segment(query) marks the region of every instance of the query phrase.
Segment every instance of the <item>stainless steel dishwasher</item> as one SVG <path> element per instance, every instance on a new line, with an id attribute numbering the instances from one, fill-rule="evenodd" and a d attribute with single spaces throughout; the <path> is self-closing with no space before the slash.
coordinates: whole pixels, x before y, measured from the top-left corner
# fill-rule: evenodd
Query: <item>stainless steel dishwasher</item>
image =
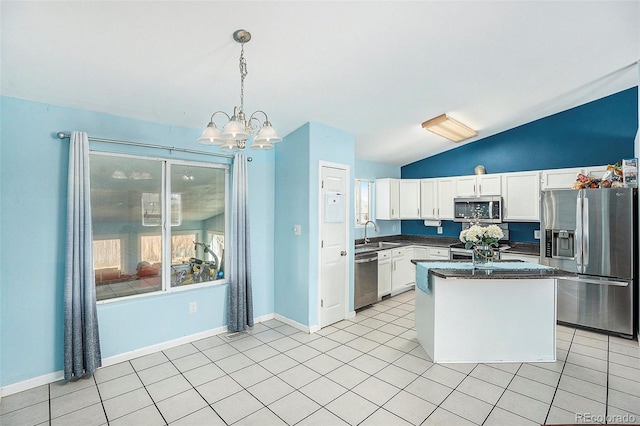
<path id="1" fill-rule="evenodd" d="M 358 309 L 376 302 L 378 299 L 378 256 L 377 252 L 355 254 L 355 263 L 354 304 L 354 310 Z"/>

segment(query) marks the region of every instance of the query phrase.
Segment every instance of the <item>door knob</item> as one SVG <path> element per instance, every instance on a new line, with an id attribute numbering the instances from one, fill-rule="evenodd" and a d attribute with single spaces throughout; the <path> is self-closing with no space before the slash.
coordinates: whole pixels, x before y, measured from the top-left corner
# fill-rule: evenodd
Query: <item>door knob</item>
<path id="1" fill-rule="evenodd" d="M 343 251 L 340 252 L 341 257 L 342 256 L 346 256 L 347 254 L 347 252 L 343 250 Z"/>

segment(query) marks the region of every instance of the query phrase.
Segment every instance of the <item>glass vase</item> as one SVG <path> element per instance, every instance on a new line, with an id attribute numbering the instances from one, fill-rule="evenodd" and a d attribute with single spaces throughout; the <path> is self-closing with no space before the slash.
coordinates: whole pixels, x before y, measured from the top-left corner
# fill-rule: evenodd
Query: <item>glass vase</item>
<path id="1" fill-rule="evenodd" d="M 478 245 L 473 248 L 473 264 L 474 268 L 489 268 L 493 267 L 494 253 L 493 248 L 489 245 Z"/>

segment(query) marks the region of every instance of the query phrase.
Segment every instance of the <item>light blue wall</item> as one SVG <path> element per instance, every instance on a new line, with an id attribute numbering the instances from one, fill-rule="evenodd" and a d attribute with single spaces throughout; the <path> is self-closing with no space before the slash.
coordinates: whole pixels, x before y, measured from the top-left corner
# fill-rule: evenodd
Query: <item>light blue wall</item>
<path id="1" fill-rule="evenodd" d="M 342 164 L 348 166 L 350 174 L 349 179 L 350 190 L 349 209 L 349 221 L 347 241 L 353 242 L 354 215 L 353 204 L 353 183 L 355 164 L 355 141 L 353 135 L 343 130 L 316 123 L 310 123 L 310 151 L 309 212 L 310 228 L 309 262 L 310 266 L 309 283 L 310 290 L 309 297 L 309 314 L 308 325 L 319 325 L 318 310 L 319 305 L 318 294 L 318 270 L 320 254 L 319 220 L 320 172 L 320 161 Z M 351 266 L 349 277 L 349 310 L 353 311 L 353 269 Z M 348 264 L 353 266 L 353 251 L 348 249 Z"/>
<path id="2" fill-rule="evenodd" d="M 354 178 L 364 179 L 374 181 L 379 178 L 401 178 L 401 167 L 382 163 L 360 160 L 356 159 Z M 374 220 L 379 229 L 379 232 L 375 232 L 372 225 L 368 225 L 367 236 L 372 237 L 396 235 L 401 233 L 401 221 L 397 220 Z M 354 239 L 360 239 L 364 238 L 364 227 L 360 226 L 356 226 L 354 230 Z M 375 207 L 375 184 L 371 202 Z"/>
<path id="3" fill-rule="evenodd" d="M 68 140 L 56 139 L 55 132 L 86 131 L 91 136 L 203 150 L 208 149 L 195 143 L 200 130 L 147 122 L 88 111 L 1 97 L 0 203 L 2 215 L 0 225 L 0 267 L 2 282 L 0 322 L 0 387 L 63 370 L 62 330 L 66 201 L 66 182 L 68 155 Z M 226 322 L 226 284 L 103 304 L 98 307 L 102 352 L 104 358 L 223 326 Z M 274 151 L 250 153 L 254 161 L 249 165 L 252 269 L 261 272 L 253 274 L 254 310 L 255 317 L 274 312 L 273 290 L 274 192 Z M 92 143 L 94 149 L 206 161 L 217 161 L 209 157 L 106 144 Z M 198 312 L 190 315 L 187 308 L 190 302 L 198 302 Z"/>
<path id="4" fill-rule="evenodd" d="M 276 148 L 275 163 L 275 238 L 274 242 L 275 264 L 275 273 L 274 304 L 276 313 L 302 324 L 308 325 L 309 311 L 309 255 L 310 234 L 309 223 L 309 183 L 310 179 L 309 172 L 309 124 L 307 123 L 284 138 L 281 144 L 287 144 L 287 150 Z M 294 235 L 294 225 L 301 225 L 301 235 Z"/>
<path id="5" fill-rule="evenodd" d="M 318 270 L 319 248 L 319 185 L 320 161 L 339 163 L 349 166 L 352 180 L 355 163 L 354 137 L 347 132 L 316 123 L 307 123 L 286 137 L 284 143 L 289 144 L 289 149 L 276 152 L 275 243 L 276 262 L 275 271 L 275 312 L 306 326 L 312 326 L 318 324 Z M 353 215 L 353 194 L 351 194 L 350 205 L 349 241 L 352 241 Z M 301 225 L 302 233 L 299 237 L 293 234 L 293 227 L 297 224 Z M 353 279 L 351 270 L 350 279 L 350 306 L 352 307 Z M 351 254 L 350 265 L 353 259 Z"/>

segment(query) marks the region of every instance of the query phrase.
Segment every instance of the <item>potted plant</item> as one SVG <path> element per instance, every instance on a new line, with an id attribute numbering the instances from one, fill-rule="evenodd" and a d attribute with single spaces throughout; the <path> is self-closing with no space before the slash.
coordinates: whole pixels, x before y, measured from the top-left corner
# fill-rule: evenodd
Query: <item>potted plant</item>
<path id="1" fill-rule="evenodd" d="M 491 225 L 484 227 L 476 224 L 471 226 L 460 233 L 460 239 L 465 245 L 465 249 L 473 249 L 473 261 L 474 267 L 482 267 L 486 268 L 493 266 L 494 253 L 493 246 L 498 247 L 498 242 L 504 235 L 502 229 L 496 225 Z"/>

